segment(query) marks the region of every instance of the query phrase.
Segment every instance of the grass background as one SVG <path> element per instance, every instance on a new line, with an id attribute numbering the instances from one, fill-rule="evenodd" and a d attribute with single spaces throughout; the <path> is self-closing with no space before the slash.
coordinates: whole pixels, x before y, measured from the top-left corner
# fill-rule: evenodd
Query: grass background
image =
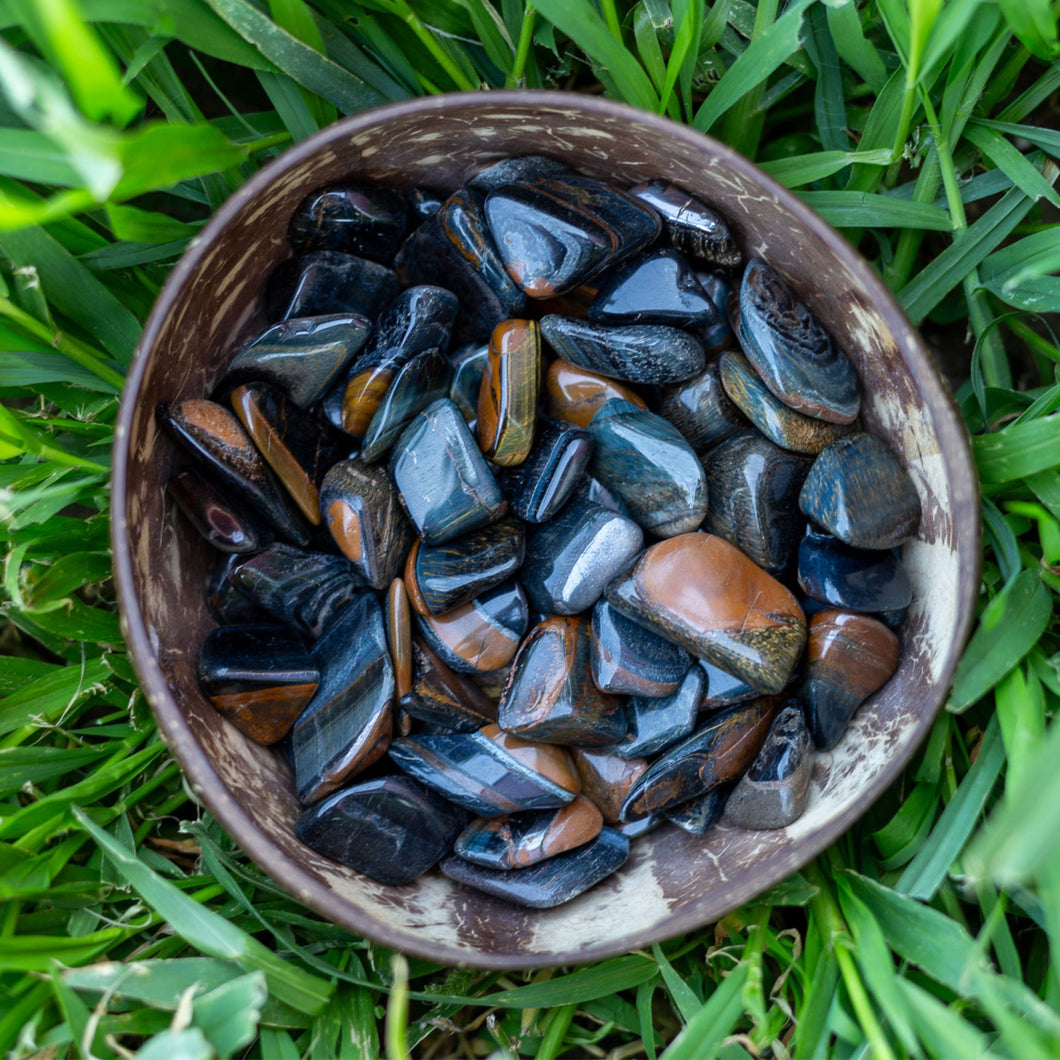
<path id="1" fill-rule="evenodd" d="M 1046 0 L 791 0 L 536 0 L 107 0 L 0 0 L 0 608 L 0 1049 L 16 1057 L 248 1057 L 477 1056 L 739 1057 L 1058 1056 L 1060 1044 L 1060 729 L 1049 724 L 1060 698 L 1060 639 L 1054 613 L 1060 582 L 1060 355 L 1054 330 L 1060 297 L 1057 7 Z M 749 906 L 686 938 L 593 965 L 505 975 L 444 968 L 399 956 L 324 923 L 265 878 L 194 803 L 157 735 L 121 642 L 108 571 L 108 465 L 118 394 L 145 315 L 172 264 L 212 212 L 258 165 L 338 116 L 418 94 L 499 87 L 558 87 L 605 94 L 710 132 L 757 161 L 831 221 L 871 260 L 939 354 L 968 422 L 983 488 L 983 577 L 976 628 L 943 713 L 910 768 L 858 827 L 809 867 Z"/>

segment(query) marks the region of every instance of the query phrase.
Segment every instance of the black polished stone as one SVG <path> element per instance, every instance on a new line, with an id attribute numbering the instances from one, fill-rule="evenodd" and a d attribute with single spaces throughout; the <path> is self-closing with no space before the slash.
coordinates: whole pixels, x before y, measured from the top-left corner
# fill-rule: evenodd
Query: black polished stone
<path id="1" fill-rule="evenodd" d="M 409 883 L 435 865 L 448 851 L 468 820 L 466 812 L 410 777 L 395 775 L 366 781 L 341 790 L 302 812 L 293 826 L 296 836 L 317 853 L 348 866 L 384 885 L 399 885 Z"/>
<path id="2" fill-rule="evenodd" d="M 273 541 L 272 533 L 232 501 L 206 477 L 190 470 L 176 472 L 166 485 L 167 494 L 177 504 L 199 534 L 213 547 L 223 552 L 235 554 L 245 554 L 261 550 Z"/>
<path id="3" fill-rule="evenodd" d="M 697 279 L 706 294 L 710 297 L 718 312 L 718 320 L 714 325 L 697 329 L 697 333 L 702 340 L 708 355 L 715 355 L 725 350 L 736 347 L 737 341 L 730 322 L 727 307 L 727 301 L 731 291 L 731 284 L 727 275 L 723 273 L 697 272 Z"/>
<path id="4" fill-rule="evenodd" d="M 834 607 L 861 612 L 884 612 L 907 607 L 912 599 L 912 583 L 901 561 L 891 552 L 854 549 L 830 535 L 809 532 L 800 543 L 798 557 L 798 584 L 810 597 Z"/>
<path id="5" fill-rule="evenodd" d="M 703 835 L 715 824 L 722 815 L 728 798 L 732 790 L 732 785 L 722 785 L 664 812 L 666 819 L 689 834 L 696 835 Z"/>
<path id="6" fill-rule="evenodd" d="M 349 183 L 316 190 L 303 199 L 292 215 L 288 228 L 288 242 L 296 253 L 324 250 L 345 252 L 386 264 L 390 263 L 404 236 L 407 225 L 407 206 L 400 192 L 377 184 Z"/>
<path id="7" fill-rule="evenodd" d="M 391 473 L 407 511 L 424 543 L 431 545 L 442 544 L 496 520 L 505 512 L 507 505 L 492 473 L 455 404 L 450 399 L 440 399 L 418 414 L 402 434 L 391 453 Z"/>
<path id="8" fill-rule="evenodd" d="M 538 180 L 562 175 L 570 172 L 569 167 L 561 161 L 540 155 L 523 155 L 501 159 L 475 172 L 466 182 L 467 186 L 474 188 L 484 193 L 511 183 L 520 182 L 531 183 Z"/>
<path id="9" fill-rule="evenodd" d="M 596 839 L 585 845 L 526 868 L 503 870 L 487 868 L 453 855 L 443 860 L 440 865 L 442 873 L 454 881 L 522 906 L 533 908 L 552 908 L 574 898 L 616 871 L 628 858 L 630 840 L 615 830 L 605 826 Z"/>
<path id="10" fill-rule="evenodd" d="M 632 187 L 629 193 L 651 207 L 662 217 L 667 240 L 678 250 L 715 266 L 734 268 L 741 264 L 742 257 L 727 223 L 719 214 L 676 186 L 657 179 Z"/>
<path id="11" fill-rule="evenodd" d="M 619 498 L 644 530 L 660 537 L 670 537 L 695 530 L 702 522 L 708 506 L 707 480 L 702 466 L 695 453 L 677 429 L 662 417 L 620 399 L 611 399 L 602 406 L 587 427 L 595 443 L 590 466 L 592 474 Z"/>
<path id="12" fill-rule="evenodd" d="M 593 442 L 588 432 L 572 424 L 539 416 L 535 429 L 534 442 L 529 454 L 523 463 L 506 471 L 501 480 L 501 487 L 514 513 L 526 522 L 537 524 L 546 522 L 558 512 L 574 492 L 590 458 Z"/>
<path id="13" fill-rule="evenodd" d="M 422 598 L 431 614 L 441 614 L 466 602 L 515 574 L 522 565 L 525 549 L 525 536 L 522 524 L 517 520 L 508 518 L 481 528 L 440 546 L 421 547 L 417 550 L 415 562 L 416 579 Z"/>
<path id="14" fill-rule="evenodd" d="M 706 676 L 698 666 L 691 666 L 674 692 L 664 698 L 649 698 L 634 695 L 625 706 L 629 729 L 625 738 L 612 749 L 623 758 L 648 757 L 687 737 L 693 730 L 706 684 Z"/>
<path id="15" fill-rule="evenodd" d="M 709 712 L 715 712 L 735 705 L 749 702 L 759 697 L 759 693 L 743 680 L 704 659 L 699 659 L 698 664 L 706 676 L 707 682 L 700 709 Z"/>
<path id="16" fill-rule="evenodd" d="M 688 379 L 702 371 L 706 364 L 702 342 L 690 333 L 665 325 L 634 325 L 610 326 L 565 316 L 547 315 L 541 319 L 541 336 L 560 357 L 576 365 L 609 378 L 637 383 L 669 383 Z"/>
<path id="17" fill-rule="evenodd" d="M 373 320 L 383 306 L 398 294 L 400 286 L 396 273 L 390 268 L 367 259 L 336 251 L 317 251 L 288 259 L 278 264 L 269 277 L 266 288 L 266 310 L 270 320 L 338 314 L 356 314 Z"/>
<path id="18" fill-rule="evenodd" d="M 603 691 L 658 700 L 675 692 L 692 664 L 691 656 L 683 648 L 661 637 L 623 615 L 604 599 L 599 599 L 593 607 L 591 626 L 591 669 L 594 682 Z M 698 709 L 698 700 L 693 710 Z"/>
<path id="19" fill-rule="evenodd" d="M 226 554 L 219 557 L 208 577 L 206 588 L 206 602 L 209 613 L 222 625 L 237 625 L 269 623 L 273 620 L 271 615 L 242 592 L 231 577 L 233 569 L 245 558 L 239 554 Z"/>
<path id="20" fill-rule="evenodd" d="M 746 428 L 747 421 L 725 392 L 720 380 L 717 362 L 711 362 L 701 373 L 686 381 L 663 387 L 653 410 L 674 425 L 688 442 L 696 453 L 700 455 Z"/>
<path id="21" fill-rule="evenodd" d="M 417 186 L 406 190 L 405 197 L 408 209 L 408 219 L 410 229 L 433 217 L 448 196 L 449 192 L 429 187 L 421 187 Z"/>
<path id="22" fill-rule="evenodd" d="M 412 689 L 399 700 L 400 707 L 412 717 L 451 732 L 472 732 L 496 721 L 496 705 L 467 677 L 446 666 L 431 649 L 417 637 L 413 637 L 411 647 L 412 675 Z"/>
<path id="23" fill-rule="evenodd" d="M 342 786 L 347 780 L 379 759 L 386 751 L 393 729 L 394 674 L 381 607 L 373 594 L 364 592 L 333 621 L 313 647 L 311 656 L 321 672 L 320 686 L 292 729 L 292 748 L 297 796 L 306 806 Z"/>
<path id="24" fill-rule="evenodd" d="M 690 265 L 678 251 L 665 249 L 650 252 L 621 265 L 601 278 L 597 295 L 589 306 L 588 315 L 590 321 L 604 325 L 661 324 L 677 327 L 711 327 L 717 322 L 719 314 L 712 300 L 699 283 Z"/>

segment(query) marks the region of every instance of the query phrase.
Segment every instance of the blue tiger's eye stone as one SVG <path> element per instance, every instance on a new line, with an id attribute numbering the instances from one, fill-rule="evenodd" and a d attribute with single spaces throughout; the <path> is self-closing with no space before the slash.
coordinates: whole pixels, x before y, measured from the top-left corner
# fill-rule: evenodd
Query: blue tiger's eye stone
<path id="1" fill-rule="evenodd" d="M 759 693 L 744 680 L 711 663 L 704 659 L 699 659 L 698 664 L 705 676 L 707 683 L 700 707 L 702 711 L 715 712 L 739 704 L 748 702 L 759 697 Z"/>
<path id="2" fill-rule="evenodd" d="M 451 732 L 472 732 L 496 721 L 496 705 L 467 677 L 454 671 L 443 663 L 420 639 L 413 637 L 411 644 L 412 684 L 410 691 L 401 697 L 399 706 L 411 716 Z"/>
<path id="3" fill-rule="evenodd" d="M 703 455 L 710 449 L 746 428 L 747 422 L 725 392 L 720 379 L 717 362 L 712 362 L 699 374 L 688 380 L 663 387 L 655 411 L 675 426 L 697 454 Z"/>
<path id="4" fill-rule="evenodd" d="M 336 251 L 316 251 L 289 259 L 276 266 L 269 278 L 266 290 L 266 307 L 269 318 L 275 320 L 336 314 L 357 314 L 373 320 L 383 306 L 398 294 L 400 286 L 396 273 L 384 265 L 356 256 Z"/>
<path id="5" fill-rule="evenodd" d="M 569 167 L 561 161 L 539 155 L 525 155 L 501 159 L 494 163 L 479 170 L 467 180 L 466 185 L 486 194 L 498 187 L 517 182 L 530 183 L 539 180 L 559 176 L 570 173 Z"/>
<path id="6" fill-rule="evenodd" d="M 597 295 L 588 308 L 589 321 L 610 325 L 645 324 L 662 324 L 677 327 L 711 327 L 717 322 L 719 314 L 713 302 L 700 285 L 691 267 L 681 254 L 674 250 L 658 250 L 629 261 L 603 277 Z"/>
<path id="7" fill-rule="evenodd" d="M 233 570 L 245 557 L 241 554 L 221 555 L 211 571 L 207 582 L 206 602 L 209 613 L 221 625 L 263 624 L 272 621 L 272 616 L 243 593 L 236 585 L 232 575 Z"/>
<path id="8" fill-rule="evenodd" d="M 910 477 L 884 442 L 874 435 L 859 433 L 837 441 L 821 452 L 810 471 L 799 498 L 799 506 L 805 514 L 842 541 L 856 548 L 886 550 L 901 544 L 916 533 L 920 517 L 920 502 Z"/>
<path id="9" fill-rule="evenodd" d="M 417 415 L 402 434 L 391 453 L 391 472 L 407 511 L 424 543 L 431 545 L 442 544 L 500 518 L 507 506 L 495 479 L 459 411 L 450 399 L 440 399 Z"/>
<path id="10" fill-rule="evenodd" d="M 899 559 L 889 551 L 874 551 L 854 549 L 828 534 L 810 533 L 800 543 L 798 557 L 798 585 L 811 597 L 830 606 L 858 612 L 883 612 L 907 607 L 913 597 L 910 577 Z"/>
<path id="11" fill-rule="evenodd" d="M 533 908 L 552 908 L 574 898 L 616 871 L 628 858 L 629 840 L 615 829 L 603 828 L 596 839 L 582 846 L 529 867 L 510 870 L 493 869 L 474 864 L 454 855 L 443 860 L 439 866 L 443 874 L 454 881 L 522 906 Z"/>
<path id="12" fill-rule="evenodd" d="M 677 689 L 692 663 L 690 655 L 684 650 L 624 616 L 605 600 L 601 599 L 594 605 L 591 623 L 591 668 L 595 686 L 606 692 L 658 699 L 669 696 Z"/>
<path id="13" fill-rule="evenodd" d="M 407 225 L 407 208 L 401 193 L 378 184 L 355 184 L 351 183 L 317 190 L 305 198 L 292 215 L 288 229 L 288 242 L 297 254 L 322 250 L 346 252 L 386 264 L 393 258 L 404 236 Z"/>
<path id="14" fill-rule="evenodd" d="M 647 757 L 665 749 L 690 734 L 694 727 L 706 684 L 705 673 L 697 666 L 692 666 L 673 693 L 663 698 L 631 697 L 625 709 L 630 728 L 625 738 L 612 749 L 623 758 Z"/>
<path id="15" fill-rule="evenodd" d="M 727 303 L 731 290 L 731 283 L 724 273 L 696 272 L 697 279 L 704 291 L 711 299 L 718 313 L 717 322 L 710 326 L 698 328 L 697 333 L 703 342 L 708 355 L 714 355 L 737 345 L 736 338 L 733 332 L 727 309 Z"/>
<path id="16" fill-rule="evenodd" d="M 665 811 L 665 819 L 692 835 L 703 835 L 719 820 L 725 808 L 726 802 L 732 790 L 732 784 L 727 784 L 715 788 L 686 802 Z"/>
<path id="17" fill-rule="evenodd" d="M 859 413 L 861 388 L 857 374 L 850 360 L 809 309 L 798 299 L 776 273 L 758 259 L 748 263 L 740 286 L 738 332 L 745 354 L 768 388 L 786 405 L 809 416 L 835 423 L 851 423 Z"/>
<path id="18" fill-rule="evenodd" d="M 589 461 L 593 443 L 587 432 L 569 423 L 540 417 L 537 422 L 533 446 L 523 464 L 506 471 L 500 483 L 514 513 L 526 522 L 540 524 L 548 521 L 559 511 L 574 492 Z"/>
<path id="19" fill-rule="evenodd" d="M 303 811 L 294 824 L 295 835 L 317 853 L 346 865 L 382 884 L 397 885 L 409 883 L 435 865 L 448 851 L 467 821 L 467 813 L 409 776 L 395 775 L 371 780 L 347 787 Z"/>
<path id="20" fill-rule="evenodd" d="M 630 189 L 630 194 L 654 209 L 663 219 L 666 237 L 670 244 L 682 252 L 716 266 L 735 268 L 742 264 L 742 257 L 728 225 L 719 214 L 676 186 L 660 180 L 651 180 Z"/>
<path id="21" fill-rule="evenodd" d="M 469 426 L 473 429 L 477 418 L 477 409 L 482 380 L 489 353 L 489 345 L 470 343 L 462 347 L 450 355 L 453 373 L 449 396 L 457 406 Z"/>
<path id="22" fill-rule="evenodd" d="M 643 529 L 660 537 L 671 537 L 695 530 L 703 520 L 708 508 L 707 478 L 696 454 L 675 427 L 663 418 L 619 399 L 611 399 L 597 413 L 588 426 L 594 445 L 590 468 L 593 475 L 620 499 Z"/>

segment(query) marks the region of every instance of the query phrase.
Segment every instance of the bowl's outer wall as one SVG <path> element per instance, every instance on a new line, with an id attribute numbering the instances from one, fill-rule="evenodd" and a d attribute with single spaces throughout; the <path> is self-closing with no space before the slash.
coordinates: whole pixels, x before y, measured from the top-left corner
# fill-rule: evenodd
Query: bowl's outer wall
<path id="1" fill-rule="evenodd" d="M 916 334 L 869 267 L 836 232 L 753 165 L 714 141 L 660 118 L 595 98 L 543 92 L 496 92 L 415 100 L 348 118 L 295 147 L 254 177 L 227 202 L 173 272 L 150 318 L 124 394 L 116 444 L 113 533 L 116 573 L 129 647 L 160 728 L 195 791 L 254 860 L 299 899 L 340 925 L 401 950 L 445 962 L 505 968 L 571 963 L 623 952 L 699 927 L 749 899 L 802 865 L 846 830 L 887 787 L 926 734 L 940 706 L 969 626 L 978 580 L 978 495 L 967 439 L 952 403 Z M 213 623 L 202 600 L 210 553 L 165 500 L 164 485 L 181 458 L 155 421 L 157 404 L 210 393 L 239 341 L 261 325 L 260 294 L 271 267 L 287 254 L 284 227 L 294 207 L 309 190 L 350 176 L 406 186 L 458 187 L 472 167 L 503 157 L 534 152 L 561 158 L 583 172 L 628 185 L 650 178 L 671 180 L 724 212 L 748 254 L 762 256 L 785 277 L 848 350 L 864 382 L 863 418 L 868 428 L 886 438 L 909 469 L 924 508 L 919 535 L 903 552 L 915 586 L 897 675 L 861 710 L 837 749 L 817 756 L 809 806 L 798 822 L 783 830 L 756 833 L 719 826 L 697 839 L 667 825 L 634 844 L 630 860 L 619 874 L 566 905 L 550 911 L 522 910 L 452 884 L 434 872 L 402 888 L 382 886 L 313 853 L 295 839 L 290 828 L 298 809 L 287 768 L 276 753 L 248 741 L 216 713 L 197 689 L 196 664 L 201 639 Z"/>

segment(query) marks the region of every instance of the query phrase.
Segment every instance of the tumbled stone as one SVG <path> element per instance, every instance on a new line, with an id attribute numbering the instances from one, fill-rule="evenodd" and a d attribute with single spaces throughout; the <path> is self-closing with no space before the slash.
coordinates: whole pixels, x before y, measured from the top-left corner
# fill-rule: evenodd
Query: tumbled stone
<path id="1" fill-rule="evenodd" d="M 691 658 L 685 650 L 627 618 L 602 598 L 592 607 L 590 659 L 593 680 L 598 688 L 606 692 L 658 699 L 668 696 L 676 690 L 691 666 Z"/>
<path id="2" fill-rule="evenodd" d="M 642 758 L 626 759 L 614 753 L 612 749 L 593 750 L 575 747 L 573 751 L 573 761 L 579 777 L 582 791 L 600 809 L 606 824 L 615 825 L 619 824 L 621 808 L 629 791 L 648 768 L 648 762 Z"/>
<path id="3" fill-rule="evenodd" d="M 358 314 L 333 314 L 321 316 L 292 318 L 273 325 L 237 351 L 227 371 L 225 381 L 230 385 L 261 380 L 274 384 L 284 390 L 293 402 L 304 408 L 321 399 L 366 342 L 372 327 L 368 318 Z"/>
<path id="4" fill-rule="evenodd" d="M 759 753 L 736 785 L 725 806 L 725 821 L 740 828 L 762 830 L 786 827 L 800 817 L 806 805 L 812 771 L 812 749 L 810 735 L 798 700 L 789 700 L 777 715 Z"/>
<path id="5" fill-rule="evenodd" d="M 660 814 L 629 822 L 619 822 L 612 825 L 614 830 L 631 841 L 648 834 L 656 829 L 667 820 Z"/>
<path id="6" fill-rule="evenodd" d="M 832 748 L 840 739 L 848 723 L 863 701 L 887 682 L 897 668 L 900 650 L 896 635 L 882 623 L 867 615 L 828 609 L 810 619 L 805 676 L 797 694 L 805 705 L 807 721 L 817 747 L 824 750 Z"/>
<path id="7" fill-rule="evenodd" d="M 158 419 L 202 468 L 250 510 L 265 519 L 279 535 L 299 544 L 307 544 L 309 538 L 306 526 L 234 414 L 217 403 L 202 399 L 192 399 L 177 403 L 160 405 L 157 411 Z"/>
<path id="8" fill-rule="evenodd" d="M 539 155 L 523 155 L 501 159 L 477 171 L 466 181 L 467 185 L 485 193 L 499 187 L 516 182 L 531 182 L 568 173 L 570 168 L 564 163 L 558 160 Z"/>
<path id="9" fill-rule="evenodd" d="M 665 813 L 665 819 L 669 821 L 687 833 L 693 835 L 703 835 L 720 819 L 732 788 L 731 783 L 713 788 L 705 793 L 669 809 Z"/>
<path id="10" fill-rule="evenodd" d="M 710 488 L 708 511 L 703 528 L 735 545 L 755 563 L 772 574 L 779 575 L 789 568 L 805 526 L 798 509 L 799 492 L 810 466 L 808 458 L 781 449 L 756 431 L 746 431 L 721 443 L 704 458 L 703 465 Z"/>
<path id="11" fill-rule="evenodd" d="M 621 398 L 640 408 L 646 408 L 644 401 L 635 391 L 604 376 L 558 358 L 551 363 L 546 376 L 546 386 L 549 415 L 555 419 L 565 421 L 580 427 L 586 427 L 603 404 L 613 398 Z"/>
<path id="12" fill-rule="evenodd" d="M 329 469 L 321 485 L 320 506 L 324 521 L 332 537 L 343 553 L 370 586 L 380 590 L 385 589 L 401 570 L 405 555 L 414 538 L 413 530 L 403 510 L 397 493 L 385 469 L 366 464 L 360 459 L 339 461 Z"/>
<path id="13" fill-rule="evenodd" d="M 718 322 L 708 327 L 698 327 L 697 333 L 703 342 L 708 356 L 718 354 L 737 345 L 727 309 L 727 303 L 732 287 L 728 274 L 700 271 L 696 273 L 697 279 L 704 291 L 711 299 L 718 311 Z"/>
<path id="14" fill-rule="evenodd" d="M 852 429 L 851 425 L 831 423 L 799 413 L 778 399 L 768 388 L 744 356 L 737 351 L 727 351 L 721 355 L 719 362 L 720 377 L 726 393 L 733 403 L 763 435 L 778 446 L 796 453 L 816 454 Z"/>
<path id="15" fill-rule="evenodd" d="M 449 194 L 449 192 L 429 187 L 418 186 L 406 189 L 405 194 L 408 211 L 409 229 L 414 228 L 435 215 Z"/>
<path id="16" fill-rule="evenodd" d="M 693 731 L 706 684 L 705 673 L 697 666 L 692 666 L 673 693 L 663 698 L 631 697 L 626 706 L 626 715 L 629 727 L 626 737 L 612 749 L 623 758 L 651 756 L 687 736 Z"/>
<path id="17" fill-rule="evenodd" d="M 318 250 L 341 251 L 388 264 L 399 247 L 407 226 L 407 209 L 405 201 L 399 192 L 378 184 L 349 183 L 316 190 L 303 199 L 292 215 L 288 228 L 288 242 L 297 254 Z"/>
<path id="18" fill-rule="evenodd" d="M 907 607 L 912 600 L 912 585 L 908 572 L 893 552 L 855 549 L 829 535 L 810 532 L 800 541 L 798 557 L 798 584 L 807 595 L 832 607 L 861 612 L 884 612 Z"/>
<path id="19" fill-rule="evenodd" d="M 779 706 L 779 697 L 769 697 L 745 706 L 738 706 L 712 716 L 691 736 L 667 750 L 649 766 L 630 789 L 622 805 L 621 818 L 629 820 L 668 810 L 738 777 L 753 761 L 763 743 Z"/>
<path id="20" fill-rule="evenodd" d="M 385 618 L 387 638 L 395 675 L 395 693 L 399 701 L 412 692 L 412 648 L 411 619 L 408 596 L 404 583 L 401 578 L 396 577 L 391 581 L 387 590 Z"/>
<path id="21" fill-rule="evenodd" d="M 637 523 L 646 531 L 660 537 L 671 537 L 695 530 L 702 521 L 708 506 L 707 480 L 702 466 L 695 453 L 675 427 L 662 417 L 619 400 L 611 400 L 601 408 L 588 426 L 594 445 L 590 466 L 592 474 L 621 500 Z"/>
<path id="22" fill-rule="evenodd" d="M 271 744 L 285 736 L 316 690 L 320 675 L 299 638 L 284 626 L 258 625 L 216 627 L 205 637 L 199 657 L 198 674 L 203 690 L 217 710 L 250 738 L 261 744 Z"/>
<path id="23" fill-rule="evenodd" d="M 167 493 L 183 512 L 197 532 L 213 547 L 223 552 L 235 554 L 244 554 L 258 551 L 272 542 L 272 533 L 230 501 L 209 479 L 190 470 L 176 472 L 166 485 Z"/>
<path id="24" fill-rule="evenodd" d="M 529 534 L 522 576 L 524 587 L 534 608 L 546 614 L 577 614 L 592 607 L 616 573 L 631 562 L 643 545 L 643 532 L 637 524 L 620 514 L 598 506 L 571 502 L 550 521 L 536 528 Z"/>
<path id="25" fill-rule="evenodd" d="M 495 479 L 457 408 L 450 399 L 440 399 L 419 414 L 401 435 L 391 454 L 391 473 L 406 509 L 422 540 L 429 545 L 442 544 L 500 518 L 507 506 Z"/>
<path id="26" fill-rule="evenodd" d="M 391 885 L 407 884 L 434 866 L 448 851 L 467 820 L 467 813 L 409 776 L 394 775 L 369 780 L 343 789 L 302 812 L 293 826 L 296 836 L 317 853 L 348 866 L 382 884 Z"/>
<path id="27" fill-rule="evenodd" d="M 465 420 L 473 430 L 477 415 L 478 402 L 482 379 L 489 353 L 489 345 L 469 343 L 462 347 L 450 355 L 453 373 L 449 396 L 459 409 Z"/>
<path id="28" fill-rule="evenodd" d="M 553 616 L 538 624 L 528 633 L 513 661 L 498 707 L 498 723 L 505 730 L 525 738 L 551 743 L 601 747 L 614 744 L 625 735 L 627 724 L 621 699 L 600 691 L 590 678 L 590 634 L 588 621 L 582 616 Z"/>
<path id="29" fill-rule="evenodd" d="M 313 317 L 335 314 L 357 314 L 370 320 L 375 318 L 383 306 L 398 294 L 400 287 L 397 275 L 391 268 L 365 258 L 336 251 L 317 251 L 287 259 L 276 266 L 269 278 L 266 291 L 266 303 L 269 319 L 274 321 L 300 317 Z"/>
<path id="30" fill-rule="evenodd" d="M 629 572 L 607 586 L 607 599 L 621 611 L 700 656 L 728 670 L 764 693 L 780 692 L 788 682 L 805 644 L 807 623 L 792 593 L 753 563 L 734 546 L 713 534 L 691 533 L 662 541 L 643 552 Z"/>
<path id="31" fill-rule="evenodd" d="M 710 326 L 717 322 L 718 312 L 713 302 L 700 285 L 690 265 L 678 251 L 663 249 L 649 252 L 620 266 L 602 278 L 597 296 L 589 307 L 588 318 L 594 323 L 614 325 L 637 324 L 662 324 L 678 327 Z"/>
<path id="32" fill-rule="evenodd" d="M 415 568 L 415 581 L 428 613 L 442 614 L 471 600 L 486 590 L 514 575 L 522 565 L 525 549 L 525 537 L 522 524 L 514 519 L 508 518 L 471 532 L 446 544 L 431 547 L 416 545 L 414 556 L 409 557 Z"/>
<path id="33" fill-rule="evenodd" d="M 412 717 L 453 732 L 469 732 L 477 730 L 496 721 L 496 706 L 470 679 L 446 666 L 422 640 L 413 637 L 411 647 L 412 684 L 408 693 L 401 696 L 400 706 Z"/>
<path id="34" fill-rule="evenodd" d="M 233 569 L 246 558 L 244 554 L 223 554 L 215 564 L 208 577 L 206 592 L 206 602 L 208 611 L 217 622 L 223 625 L 263 624 L 273 621 L 273 617 L 241 591 L 232 577 Z"/>
<path id="35" fill-rule="evenodd" d="M 738 333 L 746 356 L 767 386 L 782 402 L 799 412 L 835 423 L 851 423 L 857 415 L 860 404 L 860 381 L 850 360 L 813 314 L 791 291 L 775 272 L 757 258 L 747 265 L 740 288 Z"/>
<path id="36" fill-rule="evenodd" d="M 540 909 L 555 907 L 574 898 L 615 872 L 628 858 L 629 840 L 611 828 L 604 828 L 594 840 L 573 850 L 555 856 L 530 867 L 507 870 L 486 868 L 454 855 L 444 859 L 439 866 L 443 874 L 456 882 L 521 906 Z"/>
<path id="37" fill-rule="evenodd" d="M 600 833 L 603 823 L 599 809 L 583 795 L 577 795 L 569 804 L 554 810 L 545 810 L 492 818 L 479 818 L 471 822 L 455 841 L 454 852 L 460 857 L 475 864 L 501 870 L 529 867 L 590 842 Z"/>
<path id="38" fill-rule="evenodd" d="M 545 523 L 555 515 L 572 495 L 589 461 L 593 442 L 587 432 L 569 423 L 542 417 L 537 420 L 533 447 L 527 457 L 519 466 L 508 469 L 500 484 L 513 512 L 524 521 L 536 524 Z"/>
<path id="39" fill-rule="evenodd" d="M 704 659 L 699 659 L 698 664 L 706 677 L 707 683 L 700 706 L 701 711 L 713 712 L 758 698 L 760 694 L 744 680 L 713 664 Z"/>
<path id="40" fill-rule="evenodd" d="M 738 433 L 747 426 L 746 420 L 727 395 L 720 381 L 717 362 L 712 362 L 699 374 L 688 380 L 664 387 L 655 411 L 675 426 L 696 453 L 702 455 L 711 448 Z"/>
<path id="41" fill-rule="evenodd" d="M 883 550 L 895 547 L 916 534 L 921 512 L 919 499 L 911 479 L 887 445 L 876 436 L 859 433 L 839 440 L 821 452 L 810 471 L 799 498 L 801 510 L 830 533 L 852 547 Z"/>
<path id="42" fill-rule="evenodd" d="M 319 687 L 292 729 L 292 748 L 297 796 L 305 806 L 331 793 L 385 754 L 393 729 L 394 673 L 387 644 L 381 608 L 372 593 L 363 593 L 330 624 L 311 651 L 321 675 Z"/>
<path id="43" fill-rule="evenodd" d="M 666 325 L 644 324 L 613 326 L 593 323 L 568 316 L 548 315 L 540 321 L 542 337 L 558 356 L 576 365 L 606 377 L 632 383 L 670 383 L 688 379 L 702 371 L 705 366 L 705 353 L 701 341 L 690 333 Z"/>
<path id="44" fill-rule="evenodd" d="M 534 436 L 541 364 L 540 337 L 537 322 L 529 320 L 511 319 L 497 325 L 491 335 L 487 360 L 480 386 L 476 420 L 479 445 L 485 457 L 500 467 L 520 465 L 530 452 Z"/>
<path id="45" fill-rule="evenodd" d="M 650 206 L 661 215 L 667 240 L 672 246 L 685 253 L 713 265 L 734 269 L 742 263 L 742 257 L 727 223 L 718 213 L 675 185 L 656 179 L 630 188 L 630 194 Z"/>

